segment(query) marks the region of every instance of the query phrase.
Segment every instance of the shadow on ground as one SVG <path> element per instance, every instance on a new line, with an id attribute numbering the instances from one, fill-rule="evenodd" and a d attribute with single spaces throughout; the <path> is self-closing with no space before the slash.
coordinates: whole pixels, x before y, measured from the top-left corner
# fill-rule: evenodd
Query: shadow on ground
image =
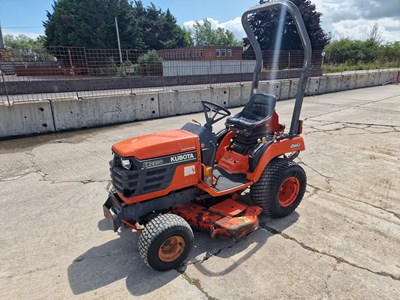
<path id="1" fill-rule="evenodd" d="M 119 237 L 102 245 L 93 247 L 75 259 L 68 268 L 68 276 L 71 289 L 75 295 L 81 294 L 101 288 L 126 277 L 126 287 L 131 294 L 136 296 L 148 294 L 177 278 L 185 270 L 185 266 L 179 270 L 173 270 L 166 272 L 159 272 L 151 269 L 144 264 L 138 252 L 138 241 L 139 233 L 124 229 L 119 232 Z M 272 233 L 264 230 L 262 234 L 251 234 L 237 242 L 222 239 L 212 240 L 208 234 L 203 232 L 195 232 L 195 247 L 191 253 L 187 264 L 195 267 L 206 276 L 222 276 L 232 271 L 240 266 L 266 244 Z M 260 227 L 273 228 L 278 231 L 282 231 L 297 221 L 299 215 L 295 212 L 288 217 L 277 220 L 268 219 L 264 215 L 260 216 Z M 217 271 L 208 269 L 202 263 L 214 256 L 221 258 L 226 258 L 226 268 Z M 105 219 L 97 223 L 100 231 L 110 230 L 110 227 Z M 227 260 L 231 257 L 241 253 L 246 252 L 239 259 Z"/>
<path id="2" fill-rule="evenodd" d="M 217 277 L 226 275 L 242 265 L 247 260 L 266 244 L 268 239 L 277 232 L 281 232 L 296 222 L 299 216 L 297 212 L 293 212 L 290 216 L 280 219 L 273 219 L 269 218 L 263 214 L 259 217 L 260 224 L 260 228 L 266 228 L 267 231 L 264 230 L 262 234 L 251 233 L 246 237 L 236 242 L 229 240 L 216 240 L 212 241 L 210 237 L 205 233 L 200 233 L 196 234 L 195 247 L 190 259 L 189 264 L 193 264 L 200 272 L 207 276 Z M 245 254 L 234 260 L 226 260 L 227 264 L 226 268 L 222 269 L 209 269 L 202 263 L 205 261 L 214 256 L 224 259 L 228 259 L 243 252 Z"/>
<path id="3" fill-rule="evenodd" d="M 108 285 L 121 279 L 126 278 L 126 284 L 130 293 L 134 295 L 141 295 L 146 294 L 161 287 L 176 278 L 180 274 L 174 270 L 162 273 L 153 270 L 145 265 L 139 255 L 137 243 L 139 234 L 128 229 L 124 229 L 119 232 L 119 237 L 102 245 L 94 247 L 90 249 L 75 259 L 68 268 L 68 276 L 71 289 L 75 295 L 86 293 Z M 110 228 L 105 219 L 99 222 L 98 226 L 100 231 L 103 231 Z"/>

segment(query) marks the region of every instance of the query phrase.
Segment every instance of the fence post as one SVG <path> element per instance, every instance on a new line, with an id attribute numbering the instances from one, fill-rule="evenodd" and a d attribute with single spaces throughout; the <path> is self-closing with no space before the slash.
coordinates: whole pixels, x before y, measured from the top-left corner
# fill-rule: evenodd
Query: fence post
<path id="1" fill-rule="evenodd" d="M 241 61 L 240 59 L 240 85 L 242 85 L 243 73 L 243 65 L 242 67 L 243 63 L 243 57 Z"/>
<path id="2" fill-rule="evenodd" d="M 7 100 L 6 102 L 5 100 L 5 104 L 9 106 L 13 104 L 11 103 L 9 98 L 7 86 L 4 75 L 4 72 L 1 66 L 1 61 L 3 60 L 0 60 L 0 72 L 3 84 L 4 84 L 4 89 Z"/>
<path id="3" fill-rule="evenodd" d="M 75 68 L 73 62 L 71 53 L 71 49 L 69 48 L 67 49 L 68 53 L 70 66 L 70 75 L 72 75 L 72 80 L 71 80 L 75 89 L 75 93 L 76 93 L 77 100 L 81 100 L 80 99 L 78 91 L 76 84 L 75 72 Z"/>

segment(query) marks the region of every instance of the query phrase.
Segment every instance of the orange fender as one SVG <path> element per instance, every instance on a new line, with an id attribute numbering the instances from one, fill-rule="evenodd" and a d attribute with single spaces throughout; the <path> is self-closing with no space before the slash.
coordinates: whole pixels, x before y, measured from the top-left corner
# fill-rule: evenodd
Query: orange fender
<path id="1" fill-rule="evenodd" d="M 299 136 L 294 138 L 289 139 L 289 138 L 281 140 L 270 145 L 265 152 L 261 158 L 256 169 L 251 173 L 247 174 L 247 179 L 248 179 L 254 182 L 257 182 L 261 176 L 261 175 L 265 168 L 271 160 L 281 155 L 292 152 L 305 150 L 305 146 L 304 141 L 302 137 Z"/>

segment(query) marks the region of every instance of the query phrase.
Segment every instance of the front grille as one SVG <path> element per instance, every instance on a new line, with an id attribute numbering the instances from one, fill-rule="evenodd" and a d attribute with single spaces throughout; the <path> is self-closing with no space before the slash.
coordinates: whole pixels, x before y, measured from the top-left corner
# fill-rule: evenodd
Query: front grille
<path id="1" fill-rule="evenodd" d="M 122 167 L 121 158 L 118 154 L 114 154 L 114 158 L 110 163 L 110 168 L 112 184 L 116 191 L 123 195 L 125 197 L 131 197 L 164 189 L 170 185 L 175 171 L 176 165 L 164 165 L 148 169 L 141 168 L 142 162 L 134 158 L 129 158 L 132 165 L 130 169 L 128 170 Z"/>

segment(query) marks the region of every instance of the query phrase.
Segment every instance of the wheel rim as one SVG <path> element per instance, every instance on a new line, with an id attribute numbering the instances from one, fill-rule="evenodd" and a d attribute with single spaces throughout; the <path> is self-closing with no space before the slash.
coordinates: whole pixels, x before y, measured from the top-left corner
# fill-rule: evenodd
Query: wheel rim
<path id="1" fill-rule="evenodd" d="M 160 260 L 164 262 L 171 262 L 177 259 L 183 253 L 185 246 L 185 240 L 180 236 L 172 236 L 165 240 L 160 247 L 158 252 Z"/>
<path id="2" fill-rule="evenodd" d="M 280 187 L 279 192 L 278 198 L 280 206 L 286 207 L 290 206 L 296 199 L 299 193 L 300 189 L 300 184 L 299 180 L 295 177 L 289 177 L 284 181 Z"/>

